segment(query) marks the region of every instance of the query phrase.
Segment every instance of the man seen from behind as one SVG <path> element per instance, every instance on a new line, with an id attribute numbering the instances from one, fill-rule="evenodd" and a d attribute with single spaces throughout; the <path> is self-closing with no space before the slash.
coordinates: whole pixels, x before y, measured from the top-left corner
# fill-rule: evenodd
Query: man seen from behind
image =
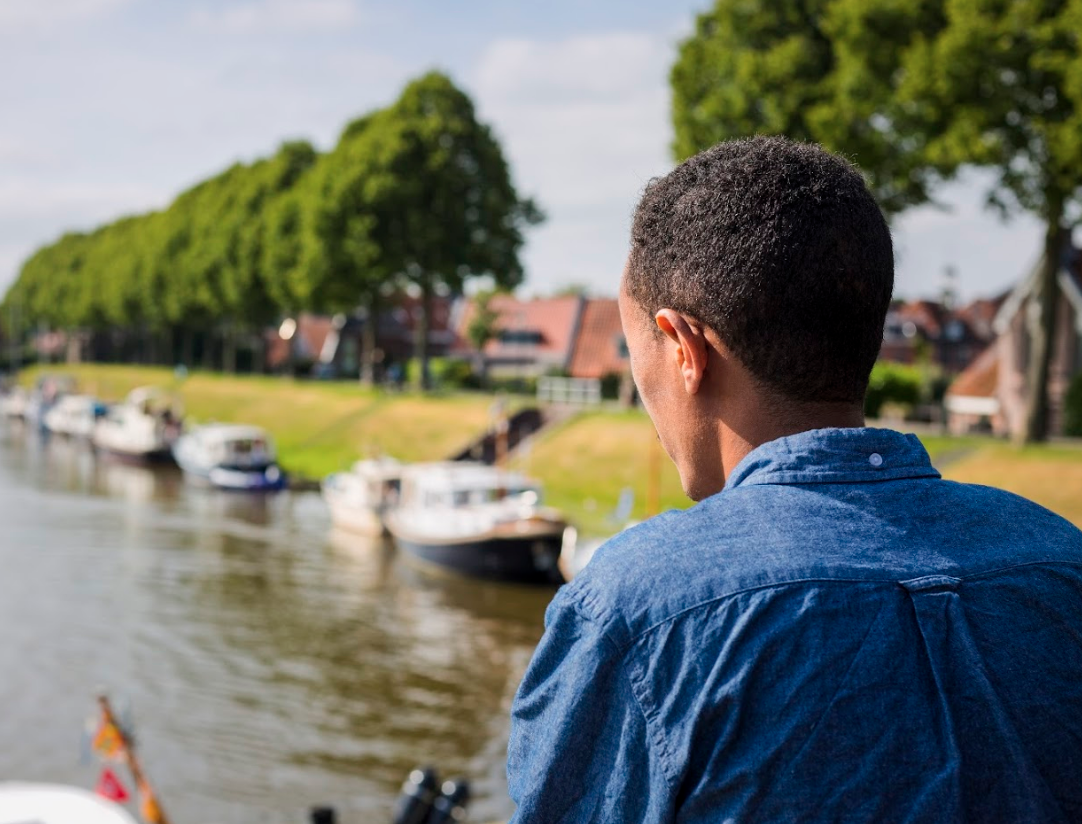
<path id="1" fill-rule="evenodd" d="M 1062 518 L 1011 493 L 943 481 L 915 436 L 864 427 L 863 400 L 893 290 L 893 251 L 886 223 L 856 168 L 817 147 L 771 137 L 715 145 L 649 185 L 636 211 L 619 301 L 636 387 L 694 507 L 661 515 L 612 538 L 573 582 L 560 590 L 546 615 L 546 631 L 514 701 L 508 769 L 517 822 L 688 822 L 1082 822 L 1082 533 Z"/>

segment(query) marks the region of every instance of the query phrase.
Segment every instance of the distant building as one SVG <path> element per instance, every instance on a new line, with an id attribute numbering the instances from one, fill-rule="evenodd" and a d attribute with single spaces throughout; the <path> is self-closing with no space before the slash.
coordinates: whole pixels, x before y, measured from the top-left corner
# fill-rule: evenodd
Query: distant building
<path id="1" fill-rule="evenodd" d="M 458 351 L 465 356 L 482 356 L 490 376 L 536 377 L 547 374 L 560 373 L 579 378 L 599 378 L 623 374 L 628 368 L 626 341 L 623 334 L 616 300 L 609 298 L 590 298 L 574 295 L 522 300 L 507 295 L 497 295 L 488 306 L 498 315 L 496 336 L 485 345 L 481 353 L 471 352 L 467 332 L 474 316 L 473 304 L 465 306 L 458 323 Z"/>
<path id="2" fill-rule="evenodd" d="M 948 303 L 933 300 L 895 301 L 890 308 L 885 322 L 881 359 L 897 363 L 912 364 L 922 360 L 937 365 L 949 374 L 957 374 L 966 368 L 991 342 L 995 335 L 992 325 L 995 313 L 1007 296 L 1003 295 L 997 298 L 978 300 L 956 310 Z"/>
<path id="3" fill-rule="evenodd" d="M 586 298 L 576 295 L 521 300 L 509 295 L 495 295 L 488 306 L 498 315 L 496 336 L 487 342 L 480 353 L 474 353 L 470 346 L 467 332 L 474 316 L 474 305 L 469 303 L 458 317 L 458 352 L 464 356 L 478 354 L 483 358 L 486 370 L 491 377 L 536 377 L 544 374 L 569 370 Z"/>
<path id="4" fill-rule="evenodd" d="M 609 375 L 622 374 L 628 370 L 628 351 L 616 300 L 608 298 L 594 298 L 586 300 L 583 310 L 568 372 L 574 378 L 603 378 Z"/>
<path id="5" fill-rule="evenodd" d="M 946 402 L 949 427 L 956 432 L 987 428 L 999 435 L 1019 436 L 1024 432 L 1027 391 L 1026 375 L 1030 348 L 1030 336 L 1027 318 L 1036 308 L 1034 292 L 1041 264 L 1038 264 L 1006 297 L 995 316 L 992 325 L 997 337 L 989 349 L 955 380 L 947 391 Z M 1065 252 L 1058 277 L 1059 295 L 1048 385 L 1049 405 L 1049 429 L 1053 434 L 1062 432 L 1065 394 L 1073 377 L 1082 371 L 1082 253 L 1072 247 Z"/>
<path id="6" fill-rule="evenodd" d="M 266 335 L 267 367 L 272 371 L 282 371 L 291 368 L 304 372 L 312 371 L 326 376 L 355 377 L 360 373 L 364 344 L 364 329 L 368 319 L 358 315 L 340 315 L 333 317 L 302 312 L 295 320 L 295 325 L 268 331 Z M 403 364 L 415 355 L 414 338 L 421 311 L 420 299 L 406 294 L 388 301 L 388 306 L 377 317 L 375 362 L 378 380 L 392 363 Z M 427 350 L 432 357 L 447 356 L 455 341 L 455 300 L 448 296 L 432 297 Z M 292 333 L 283 338 L 283 331 Z"/>

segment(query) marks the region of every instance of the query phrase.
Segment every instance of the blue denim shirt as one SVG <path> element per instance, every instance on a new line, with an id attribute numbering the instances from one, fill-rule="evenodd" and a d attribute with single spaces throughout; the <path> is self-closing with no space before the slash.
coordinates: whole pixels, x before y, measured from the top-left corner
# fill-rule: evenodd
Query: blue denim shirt
<path id="1" fill-rule="evenodd" d="M 517 822 L 1070 822 L 1082 821 L 1082 532 L 1058 516 L 1009 492 L 941 480 L 916 437 L 873 428 L 810 431 L 760 446 L 735 467 L 724 490 L 687 511 L 665 513 L 610 540 L 578 578 L 558 592 L 546 615 L 546 630 L 513 704 L 508 769 Z"/>

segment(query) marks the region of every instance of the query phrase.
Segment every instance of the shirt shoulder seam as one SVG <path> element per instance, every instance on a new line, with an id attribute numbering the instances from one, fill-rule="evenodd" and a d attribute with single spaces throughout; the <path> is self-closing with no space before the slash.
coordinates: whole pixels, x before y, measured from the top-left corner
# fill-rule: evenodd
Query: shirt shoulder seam
<path id="1" fill-rule="evenodd" d="M 622 676 L 626 679 L 636 706 L 643 718 L 648 732 L 648 736 L 657 750 L 665 773 L 674 786 L 678 780 L 674 765 L 674 760 L 663 731 L 662 725 L 648 712 L 640 694 L 639 683 L 632 675 L 629 667 L 628 657 L 633 651 L 634 644 L 619 645 L 611 636 L 599 620 L 589 613 L 585 601 L 589 600 L 590 593 L 580 591 L 581 598 L 569 599 L 569 605 L 580 618 L 595 626 L 600 635 L 611 645 L 617 657 Z"/>
<path id="2" fill-rule="evenodd" d="M 895 578 L 852 578 L 830 577 L 809 577 L 766 583 L 740 588 L 686 607 L 660 620 L 639 632 L 629 636 L 626 647 L 630 648 L 640 643 L 644 638 L 660 628 L 688 614 L 735 597 L 757 591 L 807 584 L 881 584 L 900 585 L 900 581 Z M 1068 566 L 1082 568 L 1082 562 L 1066 561 L 1034 561 L 1006 565 L 961 576 L 959 580 L 964 582 L 999 573 L 1012 569 L 1030 566 Z M 612 644 L 616 644 L 615 640 L 605 634 Z"/>

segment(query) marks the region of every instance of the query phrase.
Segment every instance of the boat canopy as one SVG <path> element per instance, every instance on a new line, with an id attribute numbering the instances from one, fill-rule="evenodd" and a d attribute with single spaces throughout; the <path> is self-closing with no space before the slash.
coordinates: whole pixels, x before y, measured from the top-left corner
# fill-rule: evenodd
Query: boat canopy
<path id="1" fill-rule="evenodd" d="M 403 485 L 407 488 L 406 495 L 422 505 L 435 505 L 439 504 L 457 506 L 490 502 L 505 497 L 513 497 L 533 492 L 535 502 L 540 499 L 540 485 L 523 474 L 483 464 L 463 462 L 446 462 L 429 464 L 417 464 L 407 467 L 403 473 Z"/>

